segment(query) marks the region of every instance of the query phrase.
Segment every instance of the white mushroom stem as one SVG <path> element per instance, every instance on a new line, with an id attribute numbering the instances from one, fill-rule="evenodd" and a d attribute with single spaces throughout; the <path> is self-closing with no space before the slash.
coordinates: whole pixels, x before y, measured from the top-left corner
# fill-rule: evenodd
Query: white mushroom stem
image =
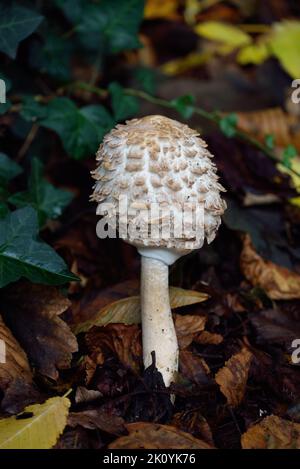
<path id="1" fill-rule="evenodd" d="M 150 257 L 142 256 L 141 287 L 141 309 L 142 323 L 143 357 L 145 369 L 152 364 L 152 359 L 151 354 L 154 350 L 156 359 L 156 366 L 162 375 L 166 386 L 175 381 L 175 377 L 178 370 L 178 345 L 176 333 L 172 317 L 169 299 L 168 276 L 168 265 L 161 261 Z"/>

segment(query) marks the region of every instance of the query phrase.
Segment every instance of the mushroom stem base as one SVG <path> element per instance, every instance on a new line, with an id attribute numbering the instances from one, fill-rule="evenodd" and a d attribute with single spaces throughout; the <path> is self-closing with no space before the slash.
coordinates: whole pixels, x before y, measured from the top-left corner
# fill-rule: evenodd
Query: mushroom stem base
<path id="1" fill-rule="evenodd" d="M 156 359 L 156 367 L 161 372 L 166 386 L 169 386 L 171 382 L 175 380 L 178 369 L 178 342 L 170 308 L 168 280 L 168 267 L 164 262 L 148 257 L 142 256 L 141 293 L 141 304 L 143 340 L 143 356 L 145 368 L 151 365 L 152 361 L 151 354 L 154 350 Z"/>

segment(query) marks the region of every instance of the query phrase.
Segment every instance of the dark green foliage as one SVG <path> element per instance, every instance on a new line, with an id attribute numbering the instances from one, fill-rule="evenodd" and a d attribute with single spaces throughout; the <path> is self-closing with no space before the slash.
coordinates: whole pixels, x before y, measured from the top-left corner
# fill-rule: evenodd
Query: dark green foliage
<path id="1" fill-rule="evenodd" d="M 62 9 L 68 20 L 72 23 L 79 41 L 86 49 L 100 51 L 104 54 L 117 53 L 123 50 L 141 47 L 137 35 L 139 27 L 143 15 L 144 5 L 144 0 L 103 0 L 99 3 L 82 0 L 56 0 L 56 4 Z"/>
<path id="2" fill-rule="evenodd" d="M 171 101 L 172 106 L 176 109 L 179 114 L 185 119 L 187 119 L 191 117 L 194 111 L 195 96 L 191 95 L 185 95 Z"/>
<path id="3" fill-rule="evenodd" d="M 41 120 L 41 125 L 53 130 L 59 135 L 62 141 L 64 148 L 69 155 L 76 159 L 80 159 L 86 156 L 94 154 L 105 133 L 113 127 L 114 121 L 112 117 L 106 109 L 101 105 L 90 105 L 82 108 L 78 108 L 73 101 L 67 98 L 56 98 L 51 101 L 47 107 L 47 117 Z"/>
<path id="4" fill-rule="evenodd" d="M 0 153 L 0 185 L 3 185 L 17 176 L 22 172 L 22 168 L 15 162 L 9 158 L 6 154 L 2 153 Z"/>
<path id="5" fill-rule="evenodd" d="M 23 277 L 37 283 L 58 284 L 62 284 L 77 279 L 74 275 L 69 272 L 65 263 L 56 253 L 52 248 L 38 238 L 38 224 L 37 215 L 34 209 L 29 206 L 8 214 L 4 219 L 0 220 L 0 288 Z"/>
<path id="6" fill-rule="evenodd" d="M 43 18 L 41 15 L 29 9 L 14 5 L 10 7 L 6 7 L 4 1 L 0 7 L 0 51 L 6 54 L 11 58 L 15 58 L 19 43 L 33 32 L 41 22 Z"/>
<path id="7" fill-rule="evenodd" d="M 273 150 L 275 145 L 275 136 L 273 134 L 269 134 L 265 136 L 265 143 L 268 149 Z"/>
<path id="8" fill-rule="evenodd" d="M 115 82 L 110 84 L 109 89 L 111 95 L 112 105 L 113 110 L 116 121 L 121 121 L 129 117 L 133 117 L 137 113 L 138 109 L 138 101 L 135 97 L 124 94 L 124 91 L 122 86 Z"/>
<path id="9" fill-rule="evenodd" d="M 39 231 L 48 226 L 47 222 L 60 216 L 73 199 L 73 194 L 50 183 L 47 179 L 42 161 L 46 157 L 49 148 L 62 152 L 77 160 L 93 156 L 106 133 L 118 122 L 134 116 L 138 110 L 138 99 L 126 94 L 122 85 L 113 81 L 109 87 L 109 98 L 106 102 L 94 92 L 98 74 L 103 74 L 108 56 L 141 46 L 138 37 L 139 29 L 143 16 L 144 0 L 56 0 L 52 2 L 36 2 L 31 8 L 30 1 L 19 7 L 16 3 L 0 2 L 0 53 L 7 56 L 0 77 L 4 81 L 7 95 L 5 103 L 0 103 L 0 116 L 6 114 L 11 122 L 7 127 L 17 145 L 12 147 L 11 158 L 0 152 L 0 287 L 23 277 L 35 282 L 58 284 L 74 280 L 74 276 L 68 272 L 64 262 L 51 247 L 38 239 Z M 150 71 L 140 70 L 137 78 L 140 83 L 145 83 L 144 90 L 153 91 L 153 78 Z M 84 88 L 80 86 L 74 73 L 74 65 L 93 73 L 84 83 Z M 86 87 L 90 85 L 93 99 L 86 98 Z M 19 44 L 23 39 L 22 54 L 17 55 Z M 21 160 L 21 166 L 14 161 L 17 156 Z M 27 172 L 14 181 L 23 171 L 23 165 Z M 63 149 L 59 145 L 56 136 L 60 139 Z M 32 158 L 34 153 L 40 158 Z M 15 109 L 8 113 L 14 104 Z"/>
<path id="10" fill-rule="evenodd" d="M 237 120 L 237 115 L 234 113 L 232 113 L 221 119 L 219 125 L 221 130 L 227 137 L 231 137 L 235 136 L 236 132 Z"/>
<path id="11" fill-rule="evenodd" d="M 298 153 L 296 148 L 292 145 L 290 144 L 284 149 L 283 154 L 282 161 L 283 165 L 290 169 L 292 165 L 292 159 L 296 157 Z"/>
<path id="12" fill-rule="evenodd" d="M 36 210 L 38 217 L 39 225 L 43 226 L 47 219 L 54 219 L 60 216 L 65 208 L 71 201 L 73 197 L 71 192 L 61 189 L 55 187 L 46 180 L 43 176 L 43 164 L 37 158 L 33 158 L 31 165 L 31 173 L 28 182 L 28 190 L 25 192 L 20 192 L 16 193 L 9 198 L 9 202 L 19 208 L 30 205 Z"/>

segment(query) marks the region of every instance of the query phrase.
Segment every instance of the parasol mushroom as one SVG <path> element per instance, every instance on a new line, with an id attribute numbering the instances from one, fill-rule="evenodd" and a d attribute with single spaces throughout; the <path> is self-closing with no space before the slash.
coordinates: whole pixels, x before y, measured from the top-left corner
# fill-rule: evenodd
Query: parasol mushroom
<path id="1" fill-rule="evenodd" d="M 159 115 L 154 115 L 128 121 L 123 125 L 118 125 L 106 135 L 97 153 L 98 166 L 92 174 L 96 181 L 92 199 L 98 203 L 97 213 L 105 215 L 105 222 L 113 229 L 118 228 L 118 234 L 127 242 L 137 247 L 141 257 L 141 311 L 144 367 L 149 367 L 152 362 L 152 352 L 155 352 L 157 370 L 161 371 L 166 387 L 175 380 L 178 369 L 178 343 L 170 309 L 168 283 L 168 267 L 180 257 L 195 249 L 201 248 L 206 238 L 208 244 L 215 238 L 226 204 L 219 194 L 225 189 L 219 184 L 215 166 L 206 144 L 198 135 L 196 131 L 181 123 Z"/>

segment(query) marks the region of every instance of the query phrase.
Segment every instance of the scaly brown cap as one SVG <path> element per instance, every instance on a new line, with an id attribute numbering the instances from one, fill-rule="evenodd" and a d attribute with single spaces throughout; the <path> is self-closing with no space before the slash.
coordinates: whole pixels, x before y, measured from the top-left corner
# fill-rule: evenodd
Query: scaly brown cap
<path id="1" fill-rule="evenodd" d="M 97 153 L 98 166 L 92 174 L 96 182 L 91 199 L 98 202 L 98 213 L 108 212 L 108 218 L 119 217 L 119 196 L 127 196 L 128 204 L 128 232 L 124 239 L 137 247 L 158 247 L 171 248 L 183 253 L 201 247 L 206 237 L 208 244 L 214 239 L 226 206 L 225 201 L 221 199 L 220 192 L 225 190 L 218 181 L 215 164 L 211 161 L 212 155 L 207 149 L 207 145 L 198 135 L 196 131 L 181 123 L 163 116 L 154 115 L 128 121 L 123 125 L 118 125 L 106 135 Z M 187 204 L 203 208 L 203 216 L 196 228 L 200 238 L 195 236 L 195 226 L 191 222 L 190 230 L 186 230 L 182 237 L 165 237 L 161 232 L 159 238 L 149 236 L 151 228 L 156 225 L 160 230 L 169 223 L 174 227 Z M 152 203 L 159 204 L 160 209 L 172 209 L 171 218 L 167 220 L 163 213 L 151 215 L 149 210 Z M 112 209 L 107 209 L 106 204 L 111 204 Z"/>

